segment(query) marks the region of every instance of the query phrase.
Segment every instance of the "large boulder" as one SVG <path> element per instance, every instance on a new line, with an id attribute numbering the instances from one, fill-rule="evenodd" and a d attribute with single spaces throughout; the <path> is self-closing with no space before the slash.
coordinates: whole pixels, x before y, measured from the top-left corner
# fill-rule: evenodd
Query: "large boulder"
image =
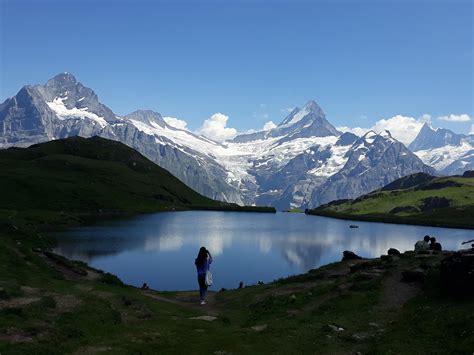
<path id="1" fill-rule="evenodd" d="M 400 251 L 394 248 L 390 248 L 387 253 L 389 255 L 399 255 L 401 254 Z"/>
<path id="2" fill-rule="evenodd" d="M 349 260 L 355 260 L 364 259 L 353 252 L 349 251 L 344 251 L 342 261 Z"/>

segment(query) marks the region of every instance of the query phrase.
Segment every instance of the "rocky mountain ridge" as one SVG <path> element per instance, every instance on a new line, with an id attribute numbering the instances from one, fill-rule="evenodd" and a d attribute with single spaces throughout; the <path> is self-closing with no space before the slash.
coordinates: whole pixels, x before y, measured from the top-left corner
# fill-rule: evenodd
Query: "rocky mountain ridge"
<path id="1" fill-rule="evenodd" d="M 441 175 L 460 175 L 465 171 L 474 169 L 474 134 L 467 135 L 455 133 L 447 129 L 439 128 L 433 129 L 429 124 L 425 123 L 414 141 L 409 145 L 409 149 L 413 151 L 424 163 L 434 167 Z"/>
<path id="2" fill-rule="evenodd" d="M 202 194 L 215 199 L 242 204 L 272 205 L 280 209 L 295 207 L 313 207 L 333 199 L 355 197 L 380 187 L 399 177 L 417 172 L 435 173 L 433 169 L 425 164 L 401 143 L 393 138 L 389 132 L 369 132 L 362 137 L 347 133 L 341 133 L 327 121 L 325 114 L 315 101 L 310 101 L 301 108 L 295 108 L 275 129 L 240 135 L 231 141 L 219 143 L 185 130 L 169 126 L 160 114 L 149 110 L 138 110 L 121 118 L 106 106 L 100 103 L 96 94 L 76 80 L 72 74 L 62 73 L 50 80 L 44 85 L 24 86 L 15 97 L 6 100 L 0 107 L 0 147 L 27 146 L 35 143 L 77 135 L 87 137 L 96 135 L 121 142 L 135 149 L 176 176 L 186 184 Z"/>

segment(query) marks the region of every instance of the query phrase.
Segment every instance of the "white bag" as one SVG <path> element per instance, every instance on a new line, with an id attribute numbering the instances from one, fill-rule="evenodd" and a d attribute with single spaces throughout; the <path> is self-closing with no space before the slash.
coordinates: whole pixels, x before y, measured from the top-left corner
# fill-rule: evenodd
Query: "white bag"
<path id="1" fill-rule="evenodd" d="M 205 275 L 205 283 L 207 286 L 211 286 L 213 282 L 213 277 L 211 272 L 209 271 L 207 271 Z"/>

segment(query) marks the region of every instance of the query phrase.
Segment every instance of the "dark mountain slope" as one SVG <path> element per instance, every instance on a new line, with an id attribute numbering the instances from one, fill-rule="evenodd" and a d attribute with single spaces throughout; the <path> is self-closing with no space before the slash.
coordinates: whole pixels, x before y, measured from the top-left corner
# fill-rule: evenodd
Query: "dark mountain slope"
<path id="1" fill-rule="evenodd" d="M 86 139 L 78 136 L 35 145 L 28 148 L 11 148 L 0 152 L 0 183 L 2 190 L 0 197 L 0 208 L 17 210 L 32 209 L 86 213 L 147 212 L 165 210 L 198 208 L 221 209 L 239 209 L 238 206 L 215 201 L 205 197 L 192 190 L 168 172 L 156 165 L 134 150 L 121 143 L 97 137 Z"/>

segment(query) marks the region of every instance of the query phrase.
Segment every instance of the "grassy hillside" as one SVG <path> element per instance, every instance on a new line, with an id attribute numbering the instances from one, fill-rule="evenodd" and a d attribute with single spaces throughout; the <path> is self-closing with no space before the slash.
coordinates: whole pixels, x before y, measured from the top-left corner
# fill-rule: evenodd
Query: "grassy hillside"
<path id="1" fill-rule="evenodd" d="M 415 174 L 397 180 L 381 189 L 377 190 L 353 200 L 345 200 L 335 201 L 312 210 L 307 210 L 308 214 L 322 215 L 340 218 L 373 221 L 380 221 L 394 223 L 402 223 L 469 228 L 474 228 L 474 178 L 467 174 L 465 176 L 433 177 L 426 174 Z"/>
<path id="2" fill-rule="evenodd" d="M 150 161 L 134 150 L 121 143 L 97 137 L 89 138 L 72 137 L 67 139 L 58 140 L 32 146 L 28 148 L 12 148 L 0 151 L 0 183 L 2 190 L 0 197 L 0 209 L 26 214 L 40 210 L 44 214 L 62 212 L 72 219 L 82 214 L 96 215 L 132 213 L 187 209 L 250 210 L 267 210 L 249 207 L 243 208 L 236 205 L 214 201 L 199 194 L 188 187 L 168 172 Z"/>

